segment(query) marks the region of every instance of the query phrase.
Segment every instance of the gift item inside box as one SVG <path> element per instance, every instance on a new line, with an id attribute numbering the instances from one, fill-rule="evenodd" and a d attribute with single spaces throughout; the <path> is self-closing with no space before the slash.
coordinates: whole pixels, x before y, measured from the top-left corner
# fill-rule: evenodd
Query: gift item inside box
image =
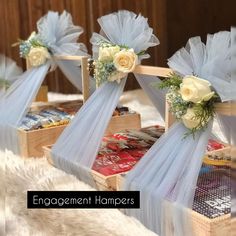
<path id="1" fill-rule="evenodd" d="M 224 147 L 226 145 L 214 140 L 209 140 L 206 153 L 201 170 L 199 174 L 192 210 L 189 211 L 189 219 L 191 219 L 193 230 L 197 235 L 206 236 L 217 236 L 224 235 L 223 232 L 228 232 L 231 206 L 230 191 L 231 193 L 230 184 L 230 169 L 229 162 L 230 158 L 229 147 Z M 121 189 L 125 176 L 127 172 L 122 172 L 117 175 L 117 190 Z M 209 158 L 213 161 L 214 165 L 209 165 Z"/>
<path id="2" fill-rule="evenodd" d="M 93 166 L 92 169 L 106 176 L 117 174 L 129 171 L 143 156 L 151 147 L 155 142 L 165 131 L 164 127 L 156 125 L 138 130 L 126 130 L 104 137 L 98 154 Z"/>
<path id="3" fill-rule="evenodd" d="M 129 171 L 155 142 L 164 132 L 164 127 L 156 125 L 158 126 L 154 126 L 142 129 L 127 129 L 121 132 L 115 132 L 114 134 L 105 136 L 102 141 L 99 152 L 92 168 L 91 173 L 96 184 L 98 190 L 117 190 L 117 174 L 122 173 Z M 45 155 L 48 159 L 49 163 L 53 165 L 53 161 L 51 155 L 51 150 L 52 146 L 51 145 L 43 147 Z"/>
<path id="4" fill-rule="evenodd" d="M 193 210 L 189 211 L 189 216 L 192 222 L 193 231 L 198 235 L 205 236 L 217 236 L 222 235 L 222 232 L 228 232 L 230 215 L 230 183 L 229 166 L 222 164 L 222 159 L 229 159 L 228 147 L 224 144 L 214 140 L 209 140 L 207 150 L 198 180 L 194 199 Z M 154 126 L 136 130 L 126 130 L 122 132 L 118 132 L 104 137 L 98 154 L 92 168 L 91 173 L 99 190 L 120 190 L 125 176 L 128 171 L 132 169 L 134 165 L 138 162 L 164 132 L 164 127 L 158 126 Z M 45 147 L 45 153 L 49 161 L 53 165 L 50 152 L 51 147 Z M 206 164 L 206 158 L 212 158 L 217 165 L 210 165 Z"/>
<path id="5" fill-rule="evenodd" d="M 156 125 L 138 130 L 127 129 L 121 132 L 117 132 L 111 135 L 106 135 L 103 139 L 101 144 L 100 149 L 92 168 L 92 172 L 95 177 L 99 189 L 115 190 L 119 189 L 123 178 L 119 176 L 125 176 L 125 173 L 131 170 L 134 166 L 144 155 L 151 147 L 155 142 L 165 131 L 164 127 Z M 209 140 L 207 148 L 207 153 L 211 153 L 216 150 L 221 150 L 225 149 L 225 144 L 223 144 L 214 140 Z M 46 155 L 52 162 L 50 155 L 50 147 L 46 147 Z"/>
<path id="6" fill-rule="evenodd" d="M 76 100 L 77 101 L 55 102 L 46 102 L 48 103 L 40 102 L 34 103 L 31 107 L 29 112 L 25 118 L 22 121 L 18 130 L 19 143 L 21 156 L 26 157 L 39 157 L 43 156 L 43 151 L 42 147 L 54 144 L 62 132 L 83 104 L 82 101 Z M 140 129 L 141 123 L 140 115 L 126 107 L 118 107 L 114 112 L 107 129 L 105 134 L 110 134 L 124 129 L 130 127 L 134 129 Z"/>
<path id="7" fill-rule="evenodd" d="M 21 122 L 21 123 L 18 128 L 23 130 L 26 131 L 30 131 L 40 129 L 53 127 L 67 124 L 72 120 L 74 116 L 82 106 L 82 102 L 76 101 L 72 102 L 58 103 L 42 103 L 37 105 L 33 105 L 30 110 L 26 115 Z M 113 113 L 112 117 L 118 116 L 122 116 L 135 113 L 136 112 L 132 111 L 127 107 L 119 106 L 121 107 L 117 107 Z"/>
<path id="8" fill-rule="evenodd" d="M 164 132 L 165 128 L 161 126 L 154 126 L 143 128 L 138 131 L 136 130 L 126 130 L 104 137 L 97 157 L 92 168 L 94 170 L 106 176 L 110 175 L 117 174 L 131 170 L 134 165 L 138 162 Z M 229 156 L 225 151 L 230 149 L 224 145 L 227 145 L 211 139 L 210 139 L 208 143 L 206 155 L 203 162 L 207 162 L 211 158 L 215 163 L 220 164 L 218 161 L 226 160 L 229 161 Z M 224 149 L 224 152 L 220 151 Z"/>

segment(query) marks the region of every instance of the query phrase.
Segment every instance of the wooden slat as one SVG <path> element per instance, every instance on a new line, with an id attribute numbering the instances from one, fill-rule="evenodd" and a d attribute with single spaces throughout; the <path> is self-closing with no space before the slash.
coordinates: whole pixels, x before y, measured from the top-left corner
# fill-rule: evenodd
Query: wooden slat
<path id="1" fill-rule="evenodd" d="M 59 56 L 55 56 L 53 57 L 57 60 L 82 60 L 82 59 L 87 57 L 83 56 L 71 55 L 57 55 Z"/>
<path id="2" fill-rule="evenodd" d="M 34 101 L 37 102 L 47 102 L 48 100 L 48 86 L 46 85 L 41 85 L 37 94 Z M 27 57 L 26 60 L 26 67 L 28 71 L 31 67 L 32 67 Z"/>
<path id="3" fill-rule="evenodd" d="M 83 99 L 84 103 L 86 102 L 89 97 L 90 93 L 89 88 L 89 74 L 88 61 L 88 57 L 84 56 L 66 55 L 58 55 L 53 57 L 57 60 L 77 60 L 81 61 L 81 69 L 82 83 L 82 87 Z"/>
<path id="4" fill-rule="evenodd" d="M 89 88 L 89 72 L 88 63 L 88 59 L 87 57 L 83 57 L 81 60 L 81 64 L 82 72 L 81 70 L 82 76 L 82 87 L 83 99 L 84 103 L 86 102 L 89 97 L 90 93 Z"/>
<path id="5" fill-rule="evenodd" d="M 164 77 L 168 77 L 173 71 L 171 69 L 163 67 L 159 67 L 149 66 L 137 65 L 133 73 L 142 74 L 157 76 Z"/>
<path id="6" fill-rule="evenodd" d="M 236 116 L 236 102 L 227 102 L 223 103 L 219 103 L 215 104 L 215 111 L 220 114 L 230 116 Z"/>
<path id="7" fill-rule="evenodd" d="M 82 81 L 82 85 L 83 101 L 86 102 L 86 101 L 89 97 L 90 93 L 89 88 L 89 74 L 88 61 L 88 57 L 84 56 L 66 55 L 60 55 L 52 57 L 56 60 L 67 60 L 71 61 L 77 60 L 81 61 L 81 67 Z M 41 87 L 35 101 L 37 101 L 44 102 L 48 100 L 47 95 L 48 87 L 46 86 L 41 86 Z M 26 59 L 27 70 L 31 68 L 31 66 L 28 59 Z"/>
<path id="8" fill-rule="evenodd" d="M 90 54 L 92 54 L 91 46 L 89 40 L 93 32 L 99 32 L 100 28 L 96 21 L 98 17 L 122 9 L 130 10 L 138 14 L 140 13 L 148 18 L 148 23 L 153 29 L 155 35 L 160 39 L 160 46 L 150 48 L 147 52 L 151 55 L 150 59 L 142 61 L 148 65 L 153 65 L 166 66 L 167 59 L 177 50 L 185 45 L 189 37 L 200 35 L 204 40 L 207 34 L 221 30 L 229 30 L 231 25 L 236 25 L 236 19 L 233 14 L 234 8 L 235 0 L 228 0 L 226 5 L 219 0 L 209 0 L 209 2 L 190 0 L 181 0 L 181 4 L 176 0 L 107 0 L 1 0 L 0 12 L 2 17 L 0 29 L 4 37 L 0 37 L 0 53 L 4 53 L 19 63 L 23 62 L 18 55 L 19 49 L 10 47 L 12 43 L 16 42 L 18 38 L 25 39 L 29 36 L 32 31 L 36 29 L 36 21 L 50 10 L 62 12 L 64 9 L 71 13 L 74 23 L 83 27 L 85 32 L 80 36 L 79 41 L 85 43 Z M 48 74 L 46 81 L 50 91 L 69 93 L 74 93 L 78 92 L 58 69 L 56 72 Z M 130 89 L 137 88 L 137 83 L 135 79 L 129 79 L 126 88 Z M 216 14 L 217 10 L 221 8 L 221 14 Z M 184 5 L 184 14 L 182 14 L 183 8 Z"/>
<path id="9" fill-rule="evenodd" d="M 170 127 L 175 121 L 175 117 L 170 113 L 169 109 L 169 105 L 167 101 L 166 100 L 165 109 L 165 132 L 167 132 Z"/>
<path id="10" fill-rule="evenodd" d="M 5 25 L 0 26 L 1 27 L 5 28 L 6 35 L 1 35 L 0 39 L 5 40 L 6 38 L 6 46 L 5 51 L 9 57 L 13 58 L 14 59 L 19 63 L 21 60 L 19 57 L 19 51 L 12 47 L 12 43 L 13 45 L 18 40 L 20 32 L 20 17 L 18 9 L 19 9 L 19 2 L 17 1 L 9 1 L 5 0 L 5 4 L 3 6 L 5 5 L 5 12 L 6 20 Z M 2 3 L 1 2 L 0 7 L 2 7 Z"/>
<path id="11" fill-rule="evenodd" d="M 223 103 L 216 103 L 215 106 L 215 112 L 222 115 L 231 116 L 236 116 L 236 103 L 234 102 L 225 102 Z M 170 126 L 175 122 L 175 118 L 174 117 L 169 111 L 169 106 L 166 101 L 166 109 L 165 122 L 166 132 Z"/>

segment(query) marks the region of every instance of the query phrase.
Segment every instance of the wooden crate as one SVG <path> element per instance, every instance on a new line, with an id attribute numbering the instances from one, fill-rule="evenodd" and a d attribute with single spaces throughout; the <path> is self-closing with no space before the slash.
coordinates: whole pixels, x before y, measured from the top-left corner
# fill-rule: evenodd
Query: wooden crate
<path id="1" fill-rule="evenodd" d="M 91 173 L 93 177 L 94 181 L 96 185 L 96 188 L 101 191 L 112 191 L 116 190 L 117 179 L 117 175 L 115 174 L 116 175 L 105 176 L 93 170 L 91 170 Z M 54 164 L 51 155 L 51 147 L 53 146 L 44 146 L 43 149 L 45 155 L 49 163 L 54 166 Z"/>
<path id="2" fill-rule="evenodd" d="M 230 214 L 228 214 L 211 219 L 195 211 L 189 209 L 188 213 L 192 220 L 192 228 L 195 236 L 221 236 L 229 234 L 230 230 Z M 124 175 L 117 175 L 116 178 L 117 178 L 116 183 L 116 189 L 121 191 L 121 187 L 124 180 Z"/>
<path id="3" fill-rule="evenodd" d="M 197 212 L 190 209 L 188 213 L 192 220 L 192 229 L 196 236 L 221 236 L 226 235 L 230 233 L 230 218 L 231 220 L 230 214 L 228 214 L 211 219 Z M 209 155 L 211 155 L 225 153 L 227 156 L 230 152 L 231 148 L 232 147 L 228 146 L 227 147 L 215 151 L 207 152 L 204 158 L 205 158 Z M 118 174 L 116 177 L 116 190 L 118 191 L 122 189 L 122 186 L 126 173 L 121 173 L 123 174 Z M 222 164 L 224 163 L 219 163 Z"/>
<path id="4" fill-rule="evenodd" d="M 46 128 L 37 130 L 27 131 L 18 128 L 19 143 L 21 156 L 26 157 L 42 157 L 44 153 L 42 147 L 54 144 L 62 132 L 68 125 L 62 125 L 54 127 Z M 132 113 L 119 116 L 113 116 L 104 135 L 108 135 L 126 129 L 141 129 L 141 121 L 140 114 L 136 113 Z M 54 106 L 68 106 L 72 107 L 73 106 L 79 108 L 82 106 L 82 102 L 77 100 L 75 101 L 60 102 L 42 103 L 34 103 L 30 110 L 33 111 Z"/>
<path id="5" fill-rule="evenodd" d="M 228 214 L 211 219 L 207 217 L 196 212 L 197 211 L 190 210 L 190 216 L 192 220 L 192 224 L 193 232 L 194 232 L 196 236 L 219 236 L 230 235 L 230 218 L 231 220 L 230 214 Z"/>
<path id="6" fill-rule="evenodd" d="M 232 150 L 235 150 L 235 147 L 228 145 L 230 144 L 221 143 L 226 146 L 225 147 L 221 149 L 206 152 L 203 159 L 203 163 L 209 165 L 218 165 L 231 166 L 231 161 L 212 161 L 210 158 L 209 160 L 209 155 L 230 155 L 231 157 Z M 129 172 L 125 172 L 123 173 L 117 174 L 117 179 L 116 190 L 121 190 L 121 188 L 125 175 Z"/>

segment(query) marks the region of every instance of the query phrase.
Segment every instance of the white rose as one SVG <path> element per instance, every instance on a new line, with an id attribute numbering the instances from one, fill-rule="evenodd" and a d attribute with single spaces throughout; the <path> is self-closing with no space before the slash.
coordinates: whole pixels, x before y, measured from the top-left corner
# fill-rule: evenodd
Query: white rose
<path id="1" fill-rule="evenodd" d="M 185 126 L 190 129 L 197 128 L 195 127 L 199 126 L 200 122 L 200 119 L 196 118 L 195 115 L 194 108 L 188 108 L 186 114 L 182 116 L 182 121 Z M 206 124 L 201 124 L 204 125 Z"/>
<path id="2" fill-rule="evenodd" d="M 135 54 L 133 49 L 128 49 L 130 50 L 123 50 L 114 55 L 114 61 L 113 61 L 115 66 L 117 70 L 121 72 L 126 73 L 132 72 L 137 64 L 138 60 L 138 56 Z"/>
<path id="3" fill-rule="evenodd" d="M 29 53 L 27 57 L 27 59 L 28 59 L 31 66 L 33 67 L 37 67 L 43 64 L 45 64 L 46 60 L 50 58 L 50 55 L 47 49 L 48 48 L 42 47 L 33 47 L 35 48 L 31 48 Z"/>
<path id="4" fill-rule="evenodd" d="M 105 61 L 112 61 L 116 53 L 118 53 L 120 51 L 120 47 L 118 46 L 113 46 L 109 47 L 100 47 L 99 50 L 99 56 L 98 60 Z"/>
<path id="5" fill-rule="evenodd" d="M 127 73 L 120 72 L 116 72 L 118 71 L 114 72 L 110 75 L 112 76 L 109 76 L 108 81 L 112 81 L 110 82 L 117 81 L 115 82 L 120 83 L 120 80 L 124 78 L 125 78 L 126 74 Z"/>
<path id="6" fill-rule="evenodd" d="M 183 78 L 183 82 L 180 85 L 180 93 L 183 99 L 183 100 L 191 102 L 196 103 L 203 101 L 207 101 L 211 99 L 214 94 L 214 92 L 212 92 L 210 87 L 211 85 L 207 80 L 201 79 L 197 77 L 193 76 L 187 76 Z"/>

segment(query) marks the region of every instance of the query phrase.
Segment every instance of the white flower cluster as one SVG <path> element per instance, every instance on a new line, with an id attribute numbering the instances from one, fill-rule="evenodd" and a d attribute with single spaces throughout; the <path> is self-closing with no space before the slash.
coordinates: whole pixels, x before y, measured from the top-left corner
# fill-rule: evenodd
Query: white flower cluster
<path id="1" fill-rule="evenodd" d="M 27 59 L 29 63 L 29 65 L 33 67 L 37 67 L 46 63 L 47 59 L 50 59 L 50 55 L 47 48 L 43 43 L 39 36 L 38 36 L 34 31 L 26 41 L 21 41 L 20 46 L 20 52 L 21 56 Z"/>
<path id="2" fill-rule="evenodd" d="M 214 95 L 216 93 L 213 91 L 211 91 L 211 84 L 206 80 L 199 78 L 195 76 L 187 76 L 185 77 L 184 77 L 182 82 L 180 85 L 180 89 L 179 93 L 180 93 L 182 98 L 184 101 L 193 103 L 192 107 L 187 109 L 186 114 L 182 116 L 182 120 L 185 126 L 190 129 L 193 129 L 199 126 L 201 121 L 201 117 L 197 117 L 196 114 L 195 104 L 200 104 L 200 103 L 209 101 Z M 205 123 L 209 121 L 210 117 L 208 119 L 204 121 Z M 200 124 L 203 126 L 206 124 Z"/>
<path id="3" fill-rule="evenodd" d="M 134 50 L 116 45 L 112 45 L 105 43 L 107 44 L 102 44 L 99 48 L 99 55 L 98 60 L 94 61 L 95 69 L 95 77 L 99 84 L 106 81 L 115 81 L 120 84 L 120 80 L 125 77 L 128 73 L 133 71 L 138 62 L 138 57 L 135 53 Z"/>
<path id="4" fill-rule="evenodd" d="M 169 78 L 161 82 L 158 87 L 162 89 L 168 89 L 167 96 L 166 94 L 167 101 L 170 106 L 169 111 L 174 115 L 176 119 L 182 122 L 190 131 L 185 135 L 194 134 L 197 130 L 201 130 L 206 128 L 209 121 L 211 119 L 214 117 L 214 104 L 217 100 L 218 96 L 215 92 L 211 90 L 211 84 L 206 80 L 199 78 L 195 76 L 185 76 L 183 79 L 179 74 L 171 73 Z"/>

